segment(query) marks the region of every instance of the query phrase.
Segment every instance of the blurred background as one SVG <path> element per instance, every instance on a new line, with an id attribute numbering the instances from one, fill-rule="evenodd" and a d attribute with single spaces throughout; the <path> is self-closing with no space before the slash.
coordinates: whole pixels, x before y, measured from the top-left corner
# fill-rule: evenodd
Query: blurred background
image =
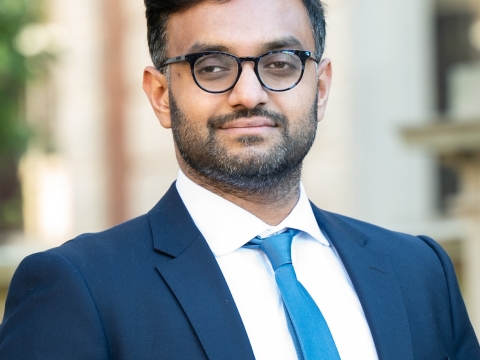
<path id="1" fill-rule="evenodd" d="M 455 265 L 470 315 L 479 335 L 480 327 L 480 0 L 411 0 L 395 1 L 373 0 L 327 0 L 328 37 L 326 54 L 333 62 L 334 80 L 326 117 L 320 124 L 316 143 L 305 163 L 303 181 L 310 197 L 321 208 L 365 220 L 394 230 L 432 236 L 448 251 Z M 98 231 L 149 211 L 175 179 L 178 171 L 170 132 L 161 128 L 141 88 L 142 68 L 151 64 L 147 47 L 143 0 L 0 0 L 0 316 L 10 279 L 18 263 L 28 254 L 58 245 L 83 232 Z"/>

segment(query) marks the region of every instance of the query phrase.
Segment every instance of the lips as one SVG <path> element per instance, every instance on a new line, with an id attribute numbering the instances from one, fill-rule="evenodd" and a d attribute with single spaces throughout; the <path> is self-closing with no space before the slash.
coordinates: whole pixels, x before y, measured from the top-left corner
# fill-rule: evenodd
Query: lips
<path id="1" fill-rule="evenodd" d="M 219 128 L 225 130 L 237 130 L 244 129 L 248 130 L 249 129 L 253 130 L 256 128 L 260 129 L 263 128 L 272 128 L 277 126 L 274 121 L 270 119 L 262 117 L 255 117 L 253 118 L 243 118 L 230 121 L 220 126 Z"/>

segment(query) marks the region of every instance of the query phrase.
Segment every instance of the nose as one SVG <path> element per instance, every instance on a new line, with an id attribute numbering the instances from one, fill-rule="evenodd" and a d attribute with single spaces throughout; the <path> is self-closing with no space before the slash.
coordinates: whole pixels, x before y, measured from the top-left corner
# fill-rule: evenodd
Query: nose
<path id="1" fill-rule="evenodd" d="M 242 106 L 248 109 L 252 109 L 259 105 L 264 104 L 268 101 L 269 96 L 266 89 L 261 84 L 254 70 L 254 63 L 249 61 L 242 64 L 242 72 L 236 84 L 230 92 L 228 98 L 228 102 L 230 106 L 235 107 Z"/>

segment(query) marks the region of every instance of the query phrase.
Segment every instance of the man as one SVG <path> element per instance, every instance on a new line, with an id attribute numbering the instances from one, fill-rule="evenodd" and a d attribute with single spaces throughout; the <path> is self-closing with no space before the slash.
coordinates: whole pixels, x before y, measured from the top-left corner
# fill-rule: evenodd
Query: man
<path id="1" fill-rule="evenodd" d="M 330 60 L 321 58 L 326 34 L 322 7 L 316 0 L 234 0 L 228 1 L 176 0 L 145 0 L 150 48 L 154 66 L 144 71 L 144 89 L 163 128 L 172 128 L 180 171 L 177 181 L 149 213 L 101 233 L 83 235 L 55 249 L 25 258 L 14 276 L 7 301 L 4 321 L 0 329 L 0 359 L 324 359 L 480 359 L 480 349 L 462 301 L 451 263 L 441 248 L 432 239 L 396 233 L 321 210 L 309 203 L 300 181 L 302 162 L 314 140 L 317 123 L 324 115 L 332 76 Z M 281 261 L 277 244 L 285 242 L 289 257 L 291 252 L 293 263 Z"/>

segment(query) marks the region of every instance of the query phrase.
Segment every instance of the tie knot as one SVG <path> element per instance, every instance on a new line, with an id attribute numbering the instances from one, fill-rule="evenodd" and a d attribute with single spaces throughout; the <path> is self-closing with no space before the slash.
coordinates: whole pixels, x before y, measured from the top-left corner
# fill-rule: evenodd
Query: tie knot
<path id="1" fill-rule="evenodd" d="M 266 255 L 268 257 L 274 271 L 279 267 L 285 264 L 292 263 L 291 256 L 291 244 L 294 236 L 301 231 L 294 229 L 290 229 L 285 232 L 272 236 L 268 237 L 261 242 L 260 248 Z"/>

